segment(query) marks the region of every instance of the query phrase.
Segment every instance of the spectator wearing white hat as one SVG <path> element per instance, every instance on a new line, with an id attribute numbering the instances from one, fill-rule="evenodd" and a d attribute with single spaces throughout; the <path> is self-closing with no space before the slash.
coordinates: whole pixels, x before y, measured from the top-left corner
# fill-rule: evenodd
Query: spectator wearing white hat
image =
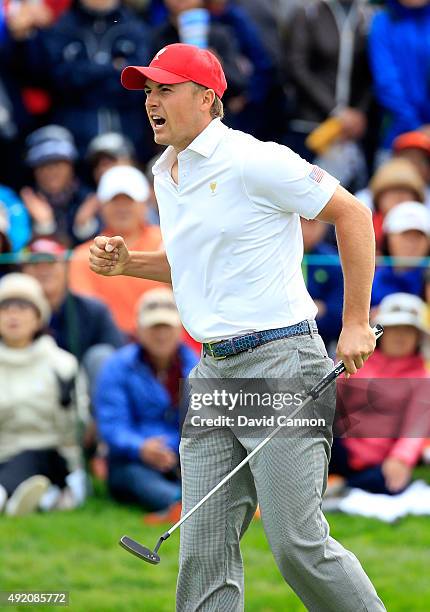
<path id="1" fill-rule="evenodd" d="M 131 166 L 115 166 L 104 173 L 98 185 L 97 196 L 100 203 L 100 215 L 103 227 L 103 233 L 110 236 L 125 235 L 133 250 L 157 251 L 161 246 L 161 236 L 159 227 L 148 225 L 145 218 L 147 201 L 150 195 L 149 183 L 143 173 Z M 135 330 L 135 306 L 144 291 L 161 286 L 158 282 L 127 277 L 106 278 L 96 274 L 90 270 L 87 264 L 89 243 L 85 243 L 76 248 L 70 266 L 70 286 L 72 290 L 93 297 L 101 299 L 110 309 L 117 324 L 126 334 L 132 335 Z"/>
<path id="2" fill-rule="evenodd" d="M 39 283 L 27 274 L 13 273 L 3 277 L 0 282 L 0 416 L 0 512 L 3 508 L 7 514 L 20 515 L 36 510 L 44 494 L 51 485 L 55 486 L 54 499 L 60 508 L 71 507 L 83 501 L 84 490 L 75 488 L 76 478 L 82 482 L 81 457 L 77 434 L 78 415 L 77 408 L 77 385 L 78 365 L 75 357 L 59 348 L 51 337 L 42 333 L 50 315 L 50 308 Z"/>
<path id="3" fill-rule="evenodd" d="M 430 211 L 419 202 L 410 201 L 399 204 L 389 211 L 383 222 L 384 241 L 383 250 L 384 254 L 393 257 L 400 258 L 393 264 L 385 265 L 378 268 L 375 274 L 372 295 L 372 306 L 378 305 L 384 297 L 392 293 L 402 292 L 422 296 L 424 287 L 423 274 L 424 269 L 420 264 L 421 260 L 430 254 Z M 407 259 L 411 258 L 410 264 Z"/>
<path id="4" fill-rule="evenodd" d="M 372 357 L 355 376 L 354 380 L 359 379 L 352 385 L 340 384 L 340 405 L 350 418 L 351 428 L 343 438 L 337 438 L 333 446 L 330 472 L 342 476 L 345 484 L 351 487 L 359 487 L 374 493 L 396 494 L 402 491 L 410 482 L 413 468 L 420 459 L 426 439 L 430 434 L 430 415 L 428 409 L 428 384 L 422 380 L 428 378 L 423 351 L 424 346 L 429 340 L 429 331 L 425 321 L 425 304 L 419 297 L 405 293 L 395 293 L 384 298 L 381 302 L 375 319 L 384 326 L 384 334 Z"/>

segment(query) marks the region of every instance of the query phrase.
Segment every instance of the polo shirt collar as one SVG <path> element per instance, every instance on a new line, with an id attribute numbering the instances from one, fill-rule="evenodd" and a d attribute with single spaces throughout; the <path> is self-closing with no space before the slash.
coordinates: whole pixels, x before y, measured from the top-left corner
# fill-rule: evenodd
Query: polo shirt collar
<path id="1" fill-rule="evenodd" d="M 216 118 L 210 122 L 208 126 L 196 137 L 180 155 L 188 151 L 192 151 L 201 155 L 207 158 L 211 157 L 216 148 L 228 129 L 229 128 L 222 123 L 220 118 Z M 152 170 L 154 175 L 159 174 L 164 171 L 170 170 L 177 156 L 173 147 L 169 146 L 163 153 L 159 159 L 154 165 Z"/>
<path id="2" fill-rule="evenodd" d="M 186 150 L 191 150 L 207 158 L 209 158 L 213 153 L 215 149 L 228 129 L 222 122 L 220 118 L 215 118 L 190 144 Z"/>

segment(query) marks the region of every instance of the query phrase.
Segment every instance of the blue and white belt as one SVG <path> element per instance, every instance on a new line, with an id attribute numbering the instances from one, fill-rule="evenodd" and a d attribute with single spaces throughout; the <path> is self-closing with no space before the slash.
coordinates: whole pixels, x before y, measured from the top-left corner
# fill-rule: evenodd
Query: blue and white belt
<path id="1" fill-rule="evenodd" d="M 216 359 L 223 359 L 236 354 L 254 349 L 261 345 L 277 340 L 295 336 L 306 335 L 313 335 L 319 332 L 315 320 L 305 320 L 296 324 L 285 327 L 261 331 L 256 332 L 227 339 L 203 344 L 203 349 L 204 355 L 208 355 Z"/>

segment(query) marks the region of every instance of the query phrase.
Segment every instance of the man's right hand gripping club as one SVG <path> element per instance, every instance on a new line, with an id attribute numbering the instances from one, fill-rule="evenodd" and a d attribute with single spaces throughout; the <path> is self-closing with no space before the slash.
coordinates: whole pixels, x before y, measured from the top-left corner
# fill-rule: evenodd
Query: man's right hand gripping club
<path id="1" fill-rule="evenodd" d="M 171 278 L 170 267 L 164 250 L 149 252 L 129 251 L 122 236 L 107 237 L 105 236 L 97 236 L 90 247 L 89 264 L 91 270 L 101 275 L 108 276 L 124 275 L 147 279 L 171 284 Z"/>

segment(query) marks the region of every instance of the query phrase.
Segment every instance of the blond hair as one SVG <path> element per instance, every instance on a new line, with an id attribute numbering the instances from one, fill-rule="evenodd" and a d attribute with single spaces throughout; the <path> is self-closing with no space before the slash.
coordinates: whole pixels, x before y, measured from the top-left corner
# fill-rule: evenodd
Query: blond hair
<path id="1" fill-rule="evenodd" d="M 213 103 L 210 109 L 210 115 L 212 119 L 221 118 L 221 120 L 224 116 L 224 108 L 223 103 L 219 96 L 215 93 L 215 98 Z M 192 83 L 200 90 L 204 90 L 205 91 L 210 89 L 206 87 L 196 83 Z"/>

